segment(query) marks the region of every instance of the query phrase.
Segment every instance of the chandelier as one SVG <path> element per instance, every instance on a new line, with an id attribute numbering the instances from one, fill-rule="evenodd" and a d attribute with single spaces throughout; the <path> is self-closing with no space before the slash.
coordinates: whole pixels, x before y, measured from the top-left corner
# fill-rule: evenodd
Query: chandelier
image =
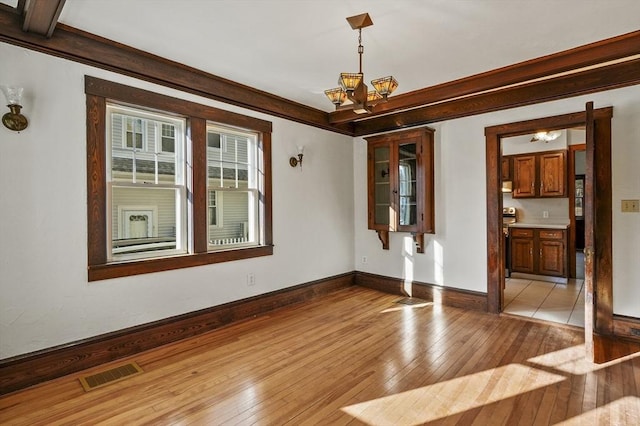
<path id="1" fill-rule="evenodd" d="M 336 106 L 336 110 L 350 109 L 359 114 L 371 112 L 371 107 L 378 103 L 386 101 L 388 96 L 397 88 L 398 82 L 391 76 L 379 78 L 371 81 L 372 86 L 376 90 L 369 91 L 367 86 L 364 82 L 364 75 L 362 69 L 362 58 L 364 50 L 361 33 L 363 27 L 374 25 L 368 13 L 367 13 L 346 18 L 353 30 L 358 30 L 358 39 L 359 73 L 341 73 L 338 81 L 339 87 L 324 91 L 326 95 L 332 103 Z M 342 105 L 347 99 L 351 102 L 344 105 Z"/>

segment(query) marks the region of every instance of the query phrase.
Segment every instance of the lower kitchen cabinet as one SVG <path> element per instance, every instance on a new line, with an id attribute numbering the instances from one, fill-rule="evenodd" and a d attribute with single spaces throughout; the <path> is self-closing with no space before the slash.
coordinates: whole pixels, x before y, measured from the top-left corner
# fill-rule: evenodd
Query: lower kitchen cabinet
<path id="1" fill-rule="evenodd" d="M 530 228 L 510 228 L 511 244 L 511 266 L 512 272 L 518 272 L 542 275 L 567 277 L 567 235 L 566 230 L 562 229 Z"/>

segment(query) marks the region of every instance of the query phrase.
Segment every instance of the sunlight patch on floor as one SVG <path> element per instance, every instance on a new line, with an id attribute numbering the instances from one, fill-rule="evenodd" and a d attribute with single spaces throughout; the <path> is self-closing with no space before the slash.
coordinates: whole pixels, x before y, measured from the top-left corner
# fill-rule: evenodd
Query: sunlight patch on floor
<path id="1" fill-rule="evenodd" d="M 556 424 L 558 425 L 567 426 L 602 425 L 636 425 L 640 424 L 640 399 L 636 396 L 625 396 L 608 404 L 596 408 L 572 418 Z"/>
<path id="2" fill-rule="evenodd" d="M 432 421 L 479 407 L 554 384 L 567 379 L 563 376 L 518 364 L 511 364 L 505 366 L 446 381 L 342 408 L 344 412 L 367 424 L 376 425 L 382 424 L 405 425 L 419 424 Z"/>
<path id="3" fill-rule="evenodd" d="M 634 358 L 640 356 L 640 353 L 637 353 L 622 357 L 606 363 L 596 364 L 586 359 L 585 354 L 585 349 L 584 345 L 579 345 L 544 354 L 527 360 L 531 363 L 546 367 L 550 367 L 556 369 L 561 372 L 577 375 L 581 375 L 597 371 Z"/>
<path id="4" fill-rule="evenodd" d="M 420 303 L 412 305 L 404 305 L 383 310 L 381 313 L 386 313 L 390 312 L 403 311 L 410 309 L 417 309 L 435 305 L 432 303 L 434 302 L 427 302 L 423 303 Z"/>

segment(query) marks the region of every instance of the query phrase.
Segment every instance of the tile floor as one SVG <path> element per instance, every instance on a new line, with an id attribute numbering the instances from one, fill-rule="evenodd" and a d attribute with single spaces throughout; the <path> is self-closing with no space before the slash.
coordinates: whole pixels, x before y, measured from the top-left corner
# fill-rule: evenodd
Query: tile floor
<path id="1" fill-rule="evenodd" d="M 538 319 L 584 327 L 584 279 L 570 279 L 567 284 L 563 284 L 518 278 L 507 278 L 504 294 L 504 313 L 530 317 Z"/>

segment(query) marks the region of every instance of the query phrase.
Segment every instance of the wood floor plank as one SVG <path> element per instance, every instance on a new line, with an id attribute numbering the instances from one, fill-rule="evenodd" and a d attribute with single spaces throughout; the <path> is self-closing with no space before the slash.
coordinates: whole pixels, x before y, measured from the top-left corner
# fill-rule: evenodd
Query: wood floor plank
<path id="1" fill-rule="evenodd" d="M 631 355 L 600 366 L 577 358 L 584 341 L 579 331 L 542 323 L 435 305 L 413 306 L 395 304 L 399 297 L 355 286 L 327 295 L 146 352 L 131 358 L 145 370 L 143 374 L 85 393 L 77 378 L 112 366 L 106 365 L 0 397 L 0 424 L 17 425 L 84 424 L 171 425 L 175 424 L 218 425 L 396 425 L 433 424 L 459 425 L 540 424 L 601 424 L 604 420 L 616 424 L 631 424 L 640 418 L 640 356 Z M 609 348 L 614 356 L 640 351 L 640 346 Z"/>

